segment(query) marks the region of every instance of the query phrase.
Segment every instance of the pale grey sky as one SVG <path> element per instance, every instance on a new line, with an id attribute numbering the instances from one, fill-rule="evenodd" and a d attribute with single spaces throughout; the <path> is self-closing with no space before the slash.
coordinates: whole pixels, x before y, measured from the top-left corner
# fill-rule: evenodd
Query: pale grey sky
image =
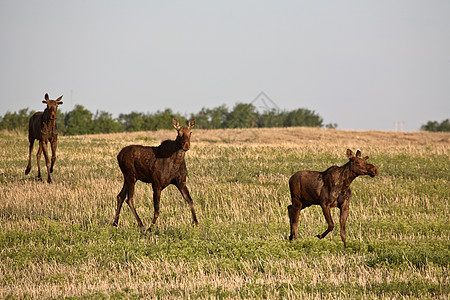
<path id="1" fill-rule="evenodd" d="M 183 114 L 197 112 L 203 107 L 212 108 L 224 104 L 232 109 L 237 102 L 249 103 L 263 90 L 283 109 L 309 108 L 322 116 L 325 123 L 337 123 L 340 129 L 393 130 L 395 120 L 404 122 L 403 130 L 414 131 L 429 120 L 441 121 L 450 117 L 450 0 L 304 1 L 144 1 L 0 0 L 0 115 L 23 108 L 43 110 L 41 101 L 46 92 L 54 99 L 64 94 L 62 111 L 71 110 L 75 104 L 81 104 L 91 111 L 102 110 L 116 115 L 133 111 L 154 112 L 168 108 Z"/>

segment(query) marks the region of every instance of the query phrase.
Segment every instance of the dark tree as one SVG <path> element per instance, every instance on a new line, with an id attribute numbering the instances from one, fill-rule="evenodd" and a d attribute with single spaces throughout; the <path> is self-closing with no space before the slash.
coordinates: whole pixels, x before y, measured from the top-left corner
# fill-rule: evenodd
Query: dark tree
<path id="1" fill-rule="evenodd" d="M 0 118 L 0 129 L 15 130 L 25 131 L 27 130 L 30 117 L 34 114 L 34 111 L 27 111 L 30 109 L 26 108 L 13 113 L 9 112 L 6 112 L 4 116 Z"/>
<path id="2" fill-rule="evenodd" d="M 113 119 L 111 114 L 104 111 L 97 111 L 93 121 L 93 132 L 96 133 L 113 133 L 122 131 L 122 128 L 119 122 Z"/>
<path id="3" fill-rule="evenodd" d="M 231 128 L 248 128 L 257 127 L 258 121 L 258 116 L 255 107 L 251 104 L 237 103 L 232 112 L 228 116 L 226 123 L 226 127 Z"/>
<path id="4" fill-rule="evenodd" d="M 450 132 L 450 122 L 448 118 L 440 123 L 437 121 L 428 121 L 427 124 L 421 126 L 421 130 L 435 132 Z"/>
<path id="5" fill-rule="evenodd" d="M 88 134 L 93 133 L 93 126 L 92 113 L 81 105 L 76 105 L 72 111 L 68 113 L 65 117 L 66 133 L 68 135 L 77 135 Z"/>

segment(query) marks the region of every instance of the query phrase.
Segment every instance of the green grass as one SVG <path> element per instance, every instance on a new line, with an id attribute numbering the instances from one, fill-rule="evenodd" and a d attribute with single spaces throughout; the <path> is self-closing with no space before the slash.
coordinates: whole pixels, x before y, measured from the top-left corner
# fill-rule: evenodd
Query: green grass
<path id="1" fill-rule="evenodd" d="M 192 227 L 190 210 L 175 187 L 169 187 L 162 192 L 160 217 L 151 233 L 139 231 L 129 208 L 124 204 L 117 228 L 110 226 L 115 213 L 116 197 L 123 181 L 115 157 L 123 146 L 133 143 L 156 144 L 158 139 L 147 133 L 124 140 L 117 135 L 88 137 L 60 137 L 57 159 L 51 185 L 36 179 L 35 148 L 31 174 L 24 176 L 27 157 L 26 137 L 4 134 L 0 136 L 0 298 L 69 298 L 80 299 L 103 298 L 296 298 L 449 298 L 450 227 L 449 218 L 449 145 L 446 141 L 435 149 L 427 145 L 393 146 L 388 138 L 383 144 L 368 141 L 362 152 L 379 168 L 380 175 L 374 178 L 360 177 L 352 185 L 353 195 L 347 227 L 347 248 L 343 248 L 338 227 L 323 240 L 315 238 L 327 225 L 319 207 L 311 207 L 300 212 L 299 239 L 292 242 L 288 241 L 289 225 L 286 206 L 290 204 L 288 178 L 299 169 L 325 170 L 328 166 L 345 164 L 345 147 L 319 141 L 313 151 L 311 146 L 254 144 L 249 142 L 239 144 L 210 142 L 201 139 L 202 131 L 196 131 L 200 138 L 187 154 L 188 183 L 200 223 L 198 227 Z M 135 197 L 136 209 L 145 225 L 149 226 L 153 213 L 151 185 L 137 183 Z M 337 226 L 339 210 L 334 208 L 332 215 Z"/>

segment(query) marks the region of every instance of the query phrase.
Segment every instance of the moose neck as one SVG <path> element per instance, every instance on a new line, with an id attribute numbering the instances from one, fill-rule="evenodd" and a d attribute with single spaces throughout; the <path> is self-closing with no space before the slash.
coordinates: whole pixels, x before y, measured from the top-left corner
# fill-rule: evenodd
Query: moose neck
<path id="1" fill-rule="evenodd" d="M 166 140 L 161 143 L 157 148 L 157 153 L 158 157 L 162 158 L 169 157 L 176 153 L 180 153 L 179 156 L 184 158 L 184 152 L 185 152 L 182 148 L 180 143 L 178 141 L 174 140 Z"/>
<path id="2" fill-rule="evenodd" d="M 351 168 L 350 161 L 341 167 L 341 176 L 340 174 L 341 180 L 342 182 L 345 187 L 349 187 L 352 182 L 355 178 L 359 176 L 359 175 L 352 171 Z"/>
<path id="3" fill-rule="evenodd" d="M 50 116 L 50 111 L 46 108 L 43 113 L 42 118 L 42 122 L 47 124 L 47 127 L 54 127 L 56 119 L 51 119 Z"/>

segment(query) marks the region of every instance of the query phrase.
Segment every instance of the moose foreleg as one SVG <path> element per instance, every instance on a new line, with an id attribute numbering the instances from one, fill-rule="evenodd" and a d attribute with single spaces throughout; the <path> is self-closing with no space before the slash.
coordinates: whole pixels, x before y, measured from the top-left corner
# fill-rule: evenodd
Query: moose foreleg
<path id="1" fill-rule="evenodd" d="M 50 173 L 54 172 L 53 171 L 53 167 L 56 160 L 56 155 L 57 143 L 56 138 L 53 138 L 51 142 L 52 155 L 51 162 Z"/>
<path id="2" fill-rule="evenodd" d="M 177 187 L 181 193 L 184 199 L 186 200 L 190 207 L 192 215 L 194 225 L 198 225 L 198 222 L 193 204 L 193 201 L 191 197 L 188 189 L 185 184 L 177 184 Z"/>
<path id="3" fill-rule="evenodd" d="M 38 151 L 36 155 L 37 160 L 38 174 L 38 179 L 41 179 L 41 175 L 40 166 L 41 155 L 43 150 L 42 142 L 39 142 L 39 147 Z"/>
<path id="4" fill-rule="evenodd" d="M 342 240 L 344 244 L 344 249 L 346 246 L 346 231 L 345 227 L 346 221 L 348 217 L 349 213 L 349 202 L 347 201 L 345 202 L 344 202 L 340 208 L 340 235 Z"/>
<path id="5" fill-rule="evenodd" d="M 31 156 L 34 144 L 34 140 L 32 141 L 30 141 L 29 150 L 29 154 L 28 163 L 25 171 L 25 175 L 28 175 L 31 169 Z"/>
<path id="6" fill-rule="evenodd" d="M 317 235 L 318 238 L 321 239 L 323 238 L 330 232 L 334 229 L 334 224 L 331 215 L 330 206 L 325 205 L 321 205 L 322 209 L 328 225 L 327 230 L 320 235 Z"/>
<path id="7" fill-rule="evenodd" d="M 47 142 L 43 142 L 42 145 L 44 155 L 47 171 L 48 177 L 47 182 L 49 183 L 53 182 L 51 181 L 50 172 L 50 160 L 48 154 Z"/>
<path id="8" fill-rule="evenodd" d="M 154 185 L 153 186 L 153 197 L 154 211 L 154 215 L 153 217 L 151 226 L 148 229 L 149 233 L 151 231 L 153 226 L 156 222 L 159 216 L 160 206 L 160 200 L 161 190 Z"/>

